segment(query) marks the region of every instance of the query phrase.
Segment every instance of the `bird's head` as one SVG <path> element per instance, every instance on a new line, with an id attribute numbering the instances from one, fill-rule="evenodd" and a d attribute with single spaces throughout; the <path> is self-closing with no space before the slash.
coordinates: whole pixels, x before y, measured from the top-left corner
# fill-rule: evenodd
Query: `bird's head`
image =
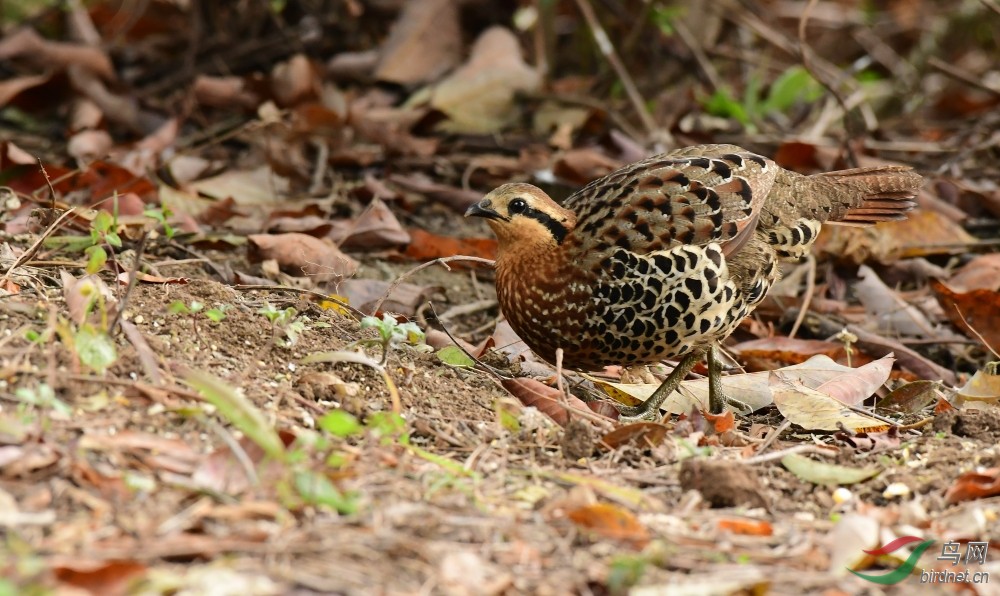
<path id="1" fill-rule="evenodd" d="M 532 246 L 546 246 L 554 248 L 561 244 L 576 222 L 576 217 L 572 212 L 561 207 L 539 188 L 525 183 L 512 183 L 500 186 L 468 209 L 464 215 L 484 217 L 498 238 L 498 247 L 500 255 Z"/>

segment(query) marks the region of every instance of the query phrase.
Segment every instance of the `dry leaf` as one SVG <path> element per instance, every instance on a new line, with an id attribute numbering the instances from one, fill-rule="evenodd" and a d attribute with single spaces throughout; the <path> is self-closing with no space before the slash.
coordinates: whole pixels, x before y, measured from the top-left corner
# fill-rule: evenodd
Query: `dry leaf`
<path id="1" fill-rule="evenodd" d="M 393 287 L 391 293 L 382 303 L 380 310 L 400 314 L 408 317 L 414 315 L 419 307 L 426 303 L 431 297 L 443 290 L 439 287 L 433 286 L 423 286 L 406 283 L 401 283 Z M 371 313 L 376 304 L 386 296 L 392 283 L 387 281 L 367 279 L 350 279 L 342 282 L 338 287 L 338 292 L 347 298 L 348 302 L 362 312 Z"/>
<path id="2" fill-rule="evenodd" d="M 941 254 L 949 254 L 965 251 L 961 246 L 975 244 L 977 240 L 956 223 L 936 211 L 917 211 L 910 214 L 907 220 L 896 222 L 888 222 L 866 228 L 831 225 L 823 227 L 814 246 L 818 254 L 831 258 L 861 264 L 869 261 L 888 262 L 904 258 Z"/>
<path id="3" fill-rule="evenodd" d="M 861 431 L 877 431 L 886 429 L 887 425 L 867 416 L 859 414 L 847 408 L 840 402 L 828 395 L 811 388 L 796 380 L 780 372 L 772 372 L 770 380 L 774 403 L 779 411 L 786 419 L 808 430 L 826 430 L 833 431 L 843 428 L 856 432 Z"/>
<path id="4" fill-rule="evenodd" d="M 946 501 L 950 504 L 971 500 L 986 498 L 1000 495 L 1000 468 L 993 468 L 980 472 L 964 472 L 947 491 L 945 497 Z"/>
<path id="5" fill-rule="evenodd" d="M 248 256 L 251 262 L 260 262 L 266 260 L 275 260 L 285 273 L 296 276 L 311 276 L 318 282 L 339 281 L 354 274 L 358 266 L 356 261 L 343 253 L 332 243 L 300 233 L 273 234 L 257 234 L 248 236 Z"/>
<path id="6" fill-rule="evenodd" d="M 662 444 L 669 430 L 666 425 L 650 422 L 638 422 L 619 426 L 603 435 L 598 445 L 612 449 L 616 449 L 627 444 L 633 444 L 641 448 L 650 448 Z"/>
<path id="7" fill-rule="evenodd" d="M 105 312 L 114 313 L 116 308 L 117 300 L 114 294 L 97 275 L 86 275 L 78 279 L 64 269 L 60 269 L 59 273 L 63 286 L 63 295 L 69 311 L 71 320 L 78 325 L 82 324 L 93 310 L 94 305 L 98 303 L 98 299 L 103 299 L 106 308 Z"/>
<path id="8" fill-rule="evenodd" d="M 972 376 L 965 385 L 957 390 L 958 396 L 967 400 L 991 402 L 996 403 L 1000 398 L 1000 362 L 990 362 Z"/>
<path id="9" fill-rule="evenodd" d="M 0 60 L 9 60 L 17 58 L 27 59 L 48 70 L 66 68 L 70 66 L 79 66 L 97 75 L 106 81 L 116 81 L 115 68 L 110 58 L 99 48 L 83 44 L 53 41 L 45 39 L 32 29 L 22 28 L 0 39 Z"/>
<path id="10" fill-rule="evenodd" d="M 351 222 L 336 222 L 328 237 L 338 244 L 343 248 L 351 248 L 373 250 L 394 247 L 407 244 L 411 241 L 410 235 L 403 229 L 398 220 L 386 204 L 378 198 L 372 200 L 368 208 L 355 220 Z"/>
<path id="11" fill-rule="evenodd" d="M 452 68 L 461 58 L 461 35 L 458 11 L 454 0 L 412 0 L 405 3 L 389 35 L 381 49 L 374 75 L 378 80 L 410 85 L 433 81 Z"/>
<path id="12" fill-rule="evenodd" d="M 874 271 L 866 265 L 861 265 L 858 274 L 861 280 L 852 287 L 869 315 L 875 320 L 878 330 L 891 336 L 902 335 L 923 338 L 935 336 L 934 327 L 918 309 L 905 301 L 893 290 L 884 284 Z"/>
<path id="13" fill-rule="evenodd" d="M 70 564 L 66 563 L 52 567 L 52 573 L 64 589 L 76 590 L 91 594 L 99 594 L 113 596 L 123 596 L 130 593 L 133 585 L 147 574 L 147 568 L 145 564 L 129 560 L 114 560 L 110 561 L 96 560 L 88 560 L 85 556 Z"/>
<path id="14" fill-rule="evenodd" d="M 457 238 L 437 235 L 415 227 L 409 233 L 411 240 L 404 253 L 407 257 L 419 261 L 428 261 L 433 259 L 458 255 L 471 256 L 492 260 L 496 258 L 497 243 L 494 238 Z M 449 263 L 449 267 L 461 268 L 464 264 L 460 262 Z"/>
<path id="15" fill-rule="evenodd" d="M 500 383 L 525 406 L 534 407 L 554 420 L 557 424 L 564 426 L 569 422 L 570 416 L 567 407 L 586 411 L 590 411 L 589 405 L 572 395 L 566 396 L 557 389 L 534 379 L 525 377 L 518 377 L 511 379 L 504 379 Z"/>
<path id="16" fill-rule="evenodd" d="M 320 70 L 311 63 L 308 57 L 302 54 L 296 54 L 284 62 L 279 62 L 272 68 L 270 85 L 272 93 L 278 105 L 287 107 L 297 104 L 306 99 L 318 96 L 318 91 L 321 85 Z"/>
<path id="17" fill-rule="evenodd" d="M 968 292 L 974 290 L 985 290 L 1000 291 L 1000 252 L 977 256 L 956 271 L 947 281 L 947 286 L 956 292 Z"/>
<path id="18" fill-rule="evenodd" d="M 475 42 L 469 60 L 453 73 L 436 85 L 431 94 L 430 105 L 446 114 L 449 119 L 438 126 L 447 132 L 485 134 L 499 131 L 515 117 L 514 100 L 516 93 L 535 91 L 542 81 L 537 72 L 523 61 L 517 37 L 506 28 L 495 26 L 483 32 Z"/>
<path id="19" fill-rule="evenodd" d="M 644 547 L 650 540 L 650 533 L 631 512 L 617 505 L 606 503 L 597 503 L 572 509 L 567 512 L 567 517 L 579 526 L 595 533 L 603 537 L 623 542 L 638 550 Z"/>
<path id="20" fill-rule="evenodd" d="M 718 520 L 717 525 L 718 529 L 740 535 L 759 536 L 772 536 L 774 533 L 774 529 L 771 523 L 765 520 L 728 518 Z"/>
<path id="21" fill-rule="evenodd" d="M 276 175 L 269 166 L 263 166 L 252 170 L 240 170 L 230 169 L 216 176 L 191 183 L 191 188 L 202 194 L 218 199 L 232 198 L 237 205 L 270 205 L 280 202 L 282 197 L 289 189 L 289 179 Z"/>
<path id="22" fill-rule="evenodd" d="M 48 82 L 51 77 L 49 73 L 48 74 L 33 75 L 14 77 L 9 78 L 0 82 L 0 107 L 4 107 L 13 100 L 21 93 L 30 89 L 43 85 Z"/>
<path id="23" fill-rule="evenodd" d="M 1000 352 L 1000 292 L 983 289 L 979 289 L 964 293 L 956 292 L 940 281 L 932 280 L 930 285 L 950 321 L 965 332 L 968 337 L 984 342 L 993 352 Z"/>
<path id="24" fill-rule="evenodd" d="M 882 358 L 834 377 L 824 382 L 815 389 L 845 404 L 852 405 L 857 405 L 873 395 L 888 379 L 895 361 L 891 356 Z"/>

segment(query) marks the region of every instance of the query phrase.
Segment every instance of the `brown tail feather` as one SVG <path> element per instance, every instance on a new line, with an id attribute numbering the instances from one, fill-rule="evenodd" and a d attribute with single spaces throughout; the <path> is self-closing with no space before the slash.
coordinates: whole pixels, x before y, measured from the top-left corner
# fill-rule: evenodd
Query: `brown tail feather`
<path id="1" fill-rule="evenodd" d="M 847 225 L 870 225 L 884 221 L 898 221 L 906 218 L 906 213 L 917 205 L 913 200 L 919 192 L 923 182 L 921 176 L 908 167 L 886 165 L 837 171 L 816 175 L 819 177 L 832 178 L 838 186 L 850 188 L 851 200 L 845 213 L 829 223 L 841 222 Z"/>

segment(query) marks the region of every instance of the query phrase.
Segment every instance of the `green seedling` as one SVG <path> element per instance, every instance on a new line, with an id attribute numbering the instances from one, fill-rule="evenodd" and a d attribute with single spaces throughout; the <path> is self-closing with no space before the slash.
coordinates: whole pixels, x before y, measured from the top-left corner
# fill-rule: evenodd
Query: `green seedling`
<path id="1" fill-rule="evenodd" d="M 163 229 L 164 235 L 169 239 L 173 239 L 176 231 L 168 222 L 168 218 L 174 214 L 167 205 L 162 204 L 157 208 L 150 208 L 143 211 L 144 215 L 158 222 Z"/>
<path id="2" fill-rule="evenodd" d="M 378 339 L 372 340 L 358 340 L 363 345 L 381 345 L 382 353 L 380 364 L 384 365 L 391 349 L 407 344 L 417 347 L 425 346 L 424 342 L 426 338 L 425 334 L 414 322 L 398 323 L 395 318 L 388 314 L 384 314 L 382 320 L 372 316 L 365 316 L 361 321 L 361 329 L 374 328 L 378 333 Z"/>
<path id="3" fill-rule="evenodd" d="M 93 283 L 86 282 L 77 290 L 86 301 L 84 321 L 77 326 L 73 323 L 60 317 L 55 326 L 55 330 L 63 344 L 75 354 L 80 362 L 98 374 L 102 374 L 118 360 L 115 344 L 107 332 L 110 324 L 105 296 Z M 92 313 L 98 313 L 97 321 L 93 322 Z M 46 333 L 38 337 L 41 342 L 46 339 Z"/>
<path id="4" fill-rule="evenodd" d="M 226 318 L 225 312 L 229 307 L 229 305 L 221 305 L 217 307 L 206 310 L 204 304 L 193 299 L 190 303 L 186 304 L 181 301 L 175 301 L 168 306 L 169 313 L 188 316 L 191 322 L 193 333 L 200 343 L 205 343 L 201 337 L 198 327 L 199 314 L 201 314 L 211 322 L 217 324 Z"/>
<path id="5" fill-rule="evenodd" d="M 88 257 L 86 271 L 90 274 L 96 273 L 102 269 L 107 260 L 108 256 L 105 246 L 115 249 L 121 248 L 122 244 L 121 238 L 117 233 L 117 216 L 104 211 L 99 211 L 91 225 L 90 236 L 92 244 L 83 251 Z"/>
<path id="6" fill-rule="evenodd" d="M 219 323 L 226 318 L 225 311 L 229 309 L 229 305 L 224 305 L 206 310 L 204 308 L 204 304 L 198 301 L 192 301 L 186 305 L 181 301 L 174 301 L 169 307 L 169 311 L 174 314 L 196 315 L 203 312 L 204 316 L 214 323 Z"/>
<path id="7" fill-rule="evenodd" d="M 56 396 L 52 387 L 45 383 L 41 383 L 33 387 L 24 387 L 18 388 L 15 392 L 15 396 L 21 403 L 23 407 L 34 407 L 44 409 L 49 409 L 67 418 L 72 414 L 72 408 Z"/>
<path id="8" fill-rule="evenodd" d="M 265 301 L 265 306 L 258 310 L 258 313 L 264 315 L 272 325 L 272 340 L 275 345 L 286 348 L 295 344 L 302 333 L 308 329 L 309 318 L 305 316 L 299 316 L 296 308 L 290 307 L 279 310 Z"/>

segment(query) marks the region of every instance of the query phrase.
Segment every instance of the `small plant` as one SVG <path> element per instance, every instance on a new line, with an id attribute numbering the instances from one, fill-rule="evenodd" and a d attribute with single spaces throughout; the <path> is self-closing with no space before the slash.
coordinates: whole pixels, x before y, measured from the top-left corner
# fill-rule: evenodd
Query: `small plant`
<path id="1" fill-rule="evenodd" d="M 168 222 L 168 218 L 173 214 L 167 205 L 162 204 L 157 208 L 150 208 L 143 211 L 144 215 L 156 221 L 162 226 L 165 236 L 169 239 L 173 239 L 176 231 Z"/>
<path id="2" fill-rule="evenodd" d="M 114 249 L 121 248 L 122 244 L 121 238 L 117 233 L 117 216 L 104 211 L 99 211 L 91 224 L 90 237 L 91 244 L 83 251 L 88 257 L 86 272 L 92 274 L 101 270 L 106 262 L 108 254 L 104 247 L 106 245 Z"/>
<path id="3" fill-rule="evenodd" d="M 91 223 L 88 236 L 51 236 L 45 239 L 44 246 L 56 249 L 62 249 L 72 252 L 83 252 L 87 257 L 86 271 L 90 274 L 100 271 L 107 261 L 109 249 L 114 250 L 122 247 L 122 240 L 118 233 L 117 197 L 116 195 L 114 212 L 96 211 Z"/>
<path id="4" fill-rule="evenodd" d="M 730 89 L 722 87 L 716 90 L 714 94 L 703 101 L 706 111 L 714 115 L 735 119 L 749 129 L 753 129 L 768 116 L 777 113 L 785 113 L 799 103 L 811 103 L 820 98 L 823 92 L 821 85 L 800 64 L 789 68 L 772 83 L 765 95 L 761 90 L 763 85 L 759 77 L 751 76 L 745 89 L 741 100 L 736 98 Z"/>
<path id="5" fill-rule="evenodd" d="M 298 316 L 297 310 L 293 307 L 289 307 L 279 310 L 265 301 L 265 306 L 258 310 L 258 313 L 264 315 L 272 325 L 272 340 L 275 345 L 286 348 L 295 344 L 302 333 L 308 329 L 309 318 L 305 316 Z M 280 331 L 283 337 L 278 336 Z"/>
<path id="6" fill-rule="evenodd" d="M 64 345 L 75 354 L 80 362 L 98 374 L 103 374 L 105 370 L 117 361 L 117 353 L 115 345 L 108 332 L 110 324 L 106 298 L 97 282 L 92 279 L 84 279 L 74 291 L 78 294 L 85 304 L 82 322 L 77 325 L 61 317 L 56 321 L 55 330 Z M 46 341 L 50 335 L 46 332 L 36 336 L 35 341 L 42 342 Z"/>
<path id="7" fill-rule="evenodd" d="M 45 409 L 50 409 L 66 418 L 72 414 L 72 408 L 56 396 L 52 387 L 45 383 L 41 383 L 33 387 L 24 387 L 18 388 L 15 392 L 15 397 L 21 401 L 22 407 L 32 406 Z"/>
<path id="8" fill-rule="evenodd" d="M 214 323 L 219 323 L 226 318 L 225 312 L 229 307 L 229 305 L 221 305 L 218 307 L 204 310 L 204 304 L 198 301 L 192 301 L 186 305 L 181 301 L 174 301 L 169 307 L 169 311 L 174 314 L 196 315 L 198 313 L 203 312 L 204 316 Z"/>
<path id="9" fill-rule="evenodd" d="M 372 316 L 365 316 L 361 321 L 361 329 L 372 328 L 376 329 L 379 335 L 378 339 L 372 340 L 362 340 L 358 342 L 367 345 L 379 345 L 382 349 L 382 356 L 380 364 L 385 364 L 390 349 L 406 344 L 419 347 L 425 345 L 426 334 L 414 322 L 399 323 L 390 314 L 383 314 L 382 320 Z"/>
<path id="10" fill-rule="evenodd" d="M 226 318 L 225 312 L 228 308 L 228 305 L 221 305 L 217 307 L 205 310 L 205 305 L 199 301 L 193 300 L 187 304 L 179 300 L 172 302 L 168 308 L 170 313 L 188 316 L 190 318 L 193 332 L 199 342 L 204 343 L 200 335 L 198 327 L 199 313 L 213 323 L 217 324 Z"/>

